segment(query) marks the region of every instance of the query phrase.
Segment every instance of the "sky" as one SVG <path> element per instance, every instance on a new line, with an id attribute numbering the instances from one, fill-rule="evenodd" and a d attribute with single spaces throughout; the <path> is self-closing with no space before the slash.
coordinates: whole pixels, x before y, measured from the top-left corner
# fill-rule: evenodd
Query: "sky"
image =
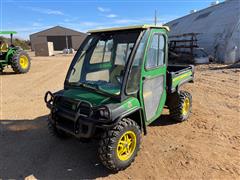
<path id="1" fill-rule="evenodd" d="M 182 16 L 189 14 L 190 10 L 199 10 L 208 7 L 213 0 L 0 0 L 0 31 L 12 30 L 18 32 L 17 37 L 24 39 L 29 39 L 29 35 L 36 32 L 50 28 L 57 25 L 83 32 L 93 29 L 121 26 L 129 25 L 150 24 L 154 24 L 154 12 L 157 11 L 158 24 L 163 24 Z"/>

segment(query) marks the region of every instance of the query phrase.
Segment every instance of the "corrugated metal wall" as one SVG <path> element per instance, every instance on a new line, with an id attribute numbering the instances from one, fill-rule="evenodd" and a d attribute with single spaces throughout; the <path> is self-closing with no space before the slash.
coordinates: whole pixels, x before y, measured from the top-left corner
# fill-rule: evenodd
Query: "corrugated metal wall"
<path id="1" fill-rule="evenodd" d="M 240 0 L 229 0 L 219 4 L 202 10 L 167 23 L 171 30 L 170 35 L 175 35 L 187 33 L 202 33 L 198 37 L 198 42 L 199 46 L 204 48 L 210 54 L 217 58 L 220 62 L 231 63 L 235 62 L 240 60 Z"/>

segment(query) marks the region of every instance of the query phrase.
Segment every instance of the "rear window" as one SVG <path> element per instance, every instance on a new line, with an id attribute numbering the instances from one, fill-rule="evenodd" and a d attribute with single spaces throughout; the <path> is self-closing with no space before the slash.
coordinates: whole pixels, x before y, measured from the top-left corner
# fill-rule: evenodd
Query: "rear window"
<path id="1" fill-rule="evenodd" d="M 106 62 L 110 62 L 112 53 L 113 39 L 111 39 L 106 41 L 102 40 L 101 40 L 97 43 L 96 48 L 95 48 L 93 53 L 92 56 L 90 63 L 91 64 L 101 63 Z"/>
<path id="2" fill-rule="evenodd" d="M 117 46 L 116 55 L 115 64 L 118 65 L 125 65 L 125 64 L 127 61 L 129 57 L 131 51 L 134 45 L 134 43 L 119 43 Z"/>

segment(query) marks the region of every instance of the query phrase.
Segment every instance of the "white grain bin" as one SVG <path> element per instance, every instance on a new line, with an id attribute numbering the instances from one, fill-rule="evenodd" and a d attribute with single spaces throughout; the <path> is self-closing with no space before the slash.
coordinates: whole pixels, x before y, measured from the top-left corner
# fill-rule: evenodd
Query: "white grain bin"
<path id="1" fill-rule="evenodd" d="M 240 60 L 240 0 L 229 0 L 224 2 L 215 4 L 207 8 L 185 16 L 167 23 L 171 30 L 170 32 L 170 36 L 188 33 L 200 33 L 198 36 L 198 43 L 199 47 L 204 48 L 207 53 L 215 57 L 219 62 L 228 63 L 233 63 Z"/>

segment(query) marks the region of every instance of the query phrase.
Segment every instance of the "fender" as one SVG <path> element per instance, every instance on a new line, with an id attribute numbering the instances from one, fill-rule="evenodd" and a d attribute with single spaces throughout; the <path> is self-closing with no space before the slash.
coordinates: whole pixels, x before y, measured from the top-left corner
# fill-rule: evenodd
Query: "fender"
<path id="1" fill-rule="evenodd" d="M 120 114 L 114 119 L 114 124 L 117 124 L 121 119 L 126 118 L 130 118 L 137 122 L 137 123 L 140 127 L 144 134 L 145 136 L 147 133 L 146 126 L 145 122 L 143 118 L 143 111 L 141 107 L 140 107 L 133 109 L 127 112 L 124 112 Z M 136 118 L 133 118 L 134 117 Z"/>
<path id="2" fill-rule="evenodd" d="M 192 77 L 190 77 L 182 81 L 177 85 L 176 90 L 173 90 L 172 88 L 172 93 L 176 91 L 179 92 L 179 88 L 185 84 L 188 83 L 193 83 L 194 82 L 194 78 Z"/>

